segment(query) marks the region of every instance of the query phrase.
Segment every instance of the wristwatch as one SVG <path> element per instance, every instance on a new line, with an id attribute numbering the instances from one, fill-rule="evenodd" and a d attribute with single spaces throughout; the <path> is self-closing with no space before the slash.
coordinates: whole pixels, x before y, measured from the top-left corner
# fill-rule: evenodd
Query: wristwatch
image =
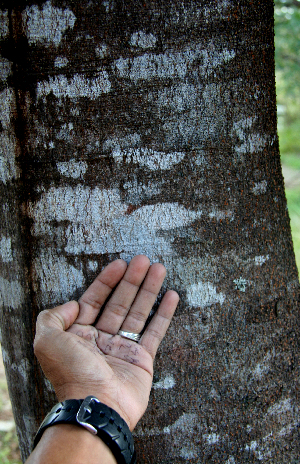
<path id="1" fill-rule="evenodd" d="M 98 435 L 103 442 L 109 447 L 116 459 L 118 464 L 136 464 L 136 455 L 134 447 L 133 437 L 127 424 L 116 411 L 101 402 L 94 396 L 88 396 L 83 400 L 69 399 L 55 405 L 45 418 L 38 430 L 34 440 L 34 447 L 37 445 L 45 429 L 56 424 L 73 424 L 84 427 L 94 435 Z"/>

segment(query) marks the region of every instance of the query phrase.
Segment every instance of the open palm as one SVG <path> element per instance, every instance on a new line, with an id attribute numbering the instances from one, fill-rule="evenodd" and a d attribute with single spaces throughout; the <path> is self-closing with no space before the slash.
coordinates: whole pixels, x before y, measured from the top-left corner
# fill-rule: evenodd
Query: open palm
<path id="1" fill-rule="evenodd" d="M 178 294 L 173 291 L 167 291 L 155 315 L 145 330 L 139 343 L 124 338 L 117 334 L 119 330 L 135 333 L 141 333 L 164 279 L 166 271 L 163 265 L 156 263 L 151 266 L 147 256 L 139 255 L 132 259 L 128 267 L 125 261 L 117 260 L 111 263 L 103 270 L 77 303 L 73 301 L 52 310 L 44 311 L 38 317 L 35 344 L 35 352 L 46 376 L 53 384 L 59 401 L 71 398 L 83 398 L 89 395 L 94 395 L 102 402 L 116 410 L 124 419 L 132 430 L 145 411 L 147 406 L 152 383 L 153 363 L 157 349 L 166 332 L 178 302 Z M 110 298 L 103 309 L 104 304 L 111 293 Z M 100 318 L 97 320 L 100 310 L 102 310 Z"/>

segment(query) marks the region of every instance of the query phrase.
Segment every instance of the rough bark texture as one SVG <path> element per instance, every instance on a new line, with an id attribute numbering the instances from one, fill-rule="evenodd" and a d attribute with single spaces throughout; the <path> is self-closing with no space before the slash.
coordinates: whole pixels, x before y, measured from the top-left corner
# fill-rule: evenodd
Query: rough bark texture
<path id="1" fill-rule="evenodd" d="M 2 199 L 0 288 L 2 348 L 23 457 L 28 455 L 36 427 L 54 400 L 50 384 L 44 379 L 33 358 L 32 345 L 35 318 L 40 310 L 78 296 L 102 267 L 117 256 L 128 260 L 137 253 L 146 253 L 152 261 L 163 261 L 169 271 L 166 286 L 179 290 L 181 303 L 158 357 L 149 409 L 135 432 L 139 463 L 296 463 L 299 458 L 299 323 L 297 303 L 299 285 L 293 251 L 277 141 L 273 35 L 273 6 L 271 0 L 124 1 L 0 1 L 1 67 L 1 123 L 0 194 Z"/>

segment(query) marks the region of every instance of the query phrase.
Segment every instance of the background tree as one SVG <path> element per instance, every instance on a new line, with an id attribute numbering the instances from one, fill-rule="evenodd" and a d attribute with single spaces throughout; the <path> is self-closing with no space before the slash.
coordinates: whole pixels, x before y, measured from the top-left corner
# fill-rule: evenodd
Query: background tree
<path id="1" fill-rule="evenodd" d="M 78 296 L 103 266 L 117 256 L 128 260 L 137 253 L 146 253 L 152 261 L 161 260 L 169 270 L 166 285 L 181 292 L 181 304 L 158 358 L 149 410 L 135 431 L 139 462 L 152 463 L 209 462 L 226 464 L 257 462 L 290 463 L 298 459 L 299 389 L 299 320 L 297 304 L 299 286 L 287 214 L 276 131 L 276 104 L 274 78 L 273 5 L 271 1 L 226 0 L 210 1 L 84 1 L 1 2 L 1 126 L 1 191 L 3 218 L 1 225 L 1 314 L 2 348 L 23 457 L 28 454 L 35 428 L 54 400 L 51 388 L 34 361 L 32 350 L 35 317 L 40 310 Z"/>

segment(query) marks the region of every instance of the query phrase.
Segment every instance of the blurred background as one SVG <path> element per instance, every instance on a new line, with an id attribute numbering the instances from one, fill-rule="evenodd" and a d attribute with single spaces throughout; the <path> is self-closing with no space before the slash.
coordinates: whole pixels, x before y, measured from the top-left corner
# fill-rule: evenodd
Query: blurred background
<path id="1" fill-rule="evenodd" d="M 291 224 L 295 252 L 298 269 L 299 272 L 300 267 L 300 0 L 275 0 L 275 53 L 276 75 L 277 102 L 278 116 L 278 129 L 281 158 L 285 183 L 286 193 Z"/>
<path id="2" fill-rule="evenodd" d="M 279 139 L 282 165 L 285 181 L 286 193 L 298 270 L 300 269 L 300 0 L 275 0 L 275 47 L 276 77 Z M 8 394 L 3 363 L 0 355 L 0 464 L 21 464 L 12 412 Z"/>

